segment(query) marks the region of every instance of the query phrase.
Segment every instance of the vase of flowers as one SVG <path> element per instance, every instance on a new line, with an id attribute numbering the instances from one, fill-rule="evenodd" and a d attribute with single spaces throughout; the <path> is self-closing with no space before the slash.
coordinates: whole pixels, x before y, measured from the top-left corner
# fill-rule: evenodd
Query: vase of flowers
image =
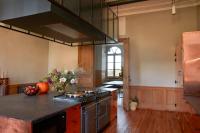
<path id="1" fill-rule="evenodd" d="M 59 71 L 56 69 L 53 70 L 53 71 L 49 73 L 47 77 L 45 77 L 44 81 L 48 82 L 51 88 L 51 90 L 55 90 L 60 93 L 65 93 L 63 92 L 69 91 L 75 87 L 78 83 L 78 76 L 79 76 L 81 71 L 78 69 L 77 69 L 73 71 L 63 70 L 65 71 Z"/>

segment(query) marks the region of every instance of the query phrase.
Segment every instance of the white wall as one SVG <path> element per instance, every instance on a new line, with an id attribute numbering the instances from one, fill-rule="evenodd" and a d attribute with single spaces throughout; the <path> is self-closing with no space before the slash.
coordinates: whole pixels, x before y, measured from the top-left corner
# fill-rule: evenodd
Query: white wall
<path id="1" fill-rule="evenodd" d="M 176 78 L 176 65 L 174 61 L 174 57 L 176 45 L 180 44 L 181 34 L 186 31 L 193 31 L 197 30 L 197 7 L 188 8 L 178 9 L 176 15 L 171 15 L 171 11 L 165 11 L 135 15 L 127 16 L 126 19 L 126 30 L 127 34 L 130 38 L 130 74 L 131 80 L 130 85 L 147 86 L 175 87 L 176 86 L 174 82 Z"/>
<path id="2" fill-rule="evenodd" d="M 49 72 L 56 68 L 60 70 L 65 70 L 65 69 L 69 70 L 76 69 L 78 66 L 78 47 L 71 47 L 52 42 L 49 42 L 49 61 L 48 70 Z"/>
<path id="3" fill-rule="evenodd" d="M 48 63 L 48 41 L 38 38 L 27 35 L 9 30 L 2 28 L 0 28 L 0 69 L 1 73 L 4 71 L 10 79 L 10 84 L 28 83 L 40 81 L 38 80 L 42 79 L 47 73 Z"/>

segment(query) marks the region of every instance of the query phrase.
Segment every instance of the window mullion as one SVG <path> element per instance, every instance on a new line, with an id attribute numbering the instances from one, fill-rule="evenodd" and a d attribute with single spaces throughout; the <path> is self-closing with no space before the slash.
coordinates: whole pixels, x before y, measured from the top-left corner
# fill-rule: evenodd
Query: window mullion
<path id="1" fill-rule="evenodd" d="M 114 56 L 114 60 L 113 69 L 113 73 L 114 77 L 116 77 L 115 72 L 115 54 Z"/>

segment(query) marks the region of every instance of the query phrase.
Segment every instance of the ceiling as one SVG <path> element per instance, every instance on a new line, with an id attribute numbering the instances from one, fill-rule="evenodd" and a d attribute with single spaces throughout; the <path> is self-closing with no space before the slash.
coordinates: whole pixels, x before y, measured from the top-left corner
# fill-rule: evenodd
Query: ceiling
<path id="1" fill-rule="evenodd" d="M 119 6 L 118 9 L 119 16 L 125 16 L 129 15 L 138 14 L 146 13 L 159 11 L 170 10 L 172 5 L 172 0 L 148 0 L 146 1 L 133 3 Z M 178 8 L 182 8 L 194 6 L 200 5 L 200 0 L 176 0 L 176 7 Z M 116 12 L 116 7 L 114 7 L 113 8 Z"/>

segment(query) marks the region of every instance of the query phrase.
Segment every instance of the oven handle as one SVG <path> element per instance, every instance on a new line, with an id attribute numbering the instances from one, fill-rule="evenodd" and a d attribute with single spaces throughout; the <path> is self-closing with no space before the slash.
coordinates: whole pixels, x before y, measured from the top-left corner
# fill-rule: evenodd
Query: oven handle
<path id="1" fill-rule="evenodd" d="M 102 99 L 97 102 L 98 103 L 102 102 L 103 101 L 111 99 L 111 96 L 109 96 L 107 97 Z"/>
<path id="2" fill-rule="evenodd" d="M 83 109 L 93 107 L 91 106 L 96 106 L 97 103 L 95 102 L 93 103 L 92 103 L 88 105 L 82 107 Z"/>

